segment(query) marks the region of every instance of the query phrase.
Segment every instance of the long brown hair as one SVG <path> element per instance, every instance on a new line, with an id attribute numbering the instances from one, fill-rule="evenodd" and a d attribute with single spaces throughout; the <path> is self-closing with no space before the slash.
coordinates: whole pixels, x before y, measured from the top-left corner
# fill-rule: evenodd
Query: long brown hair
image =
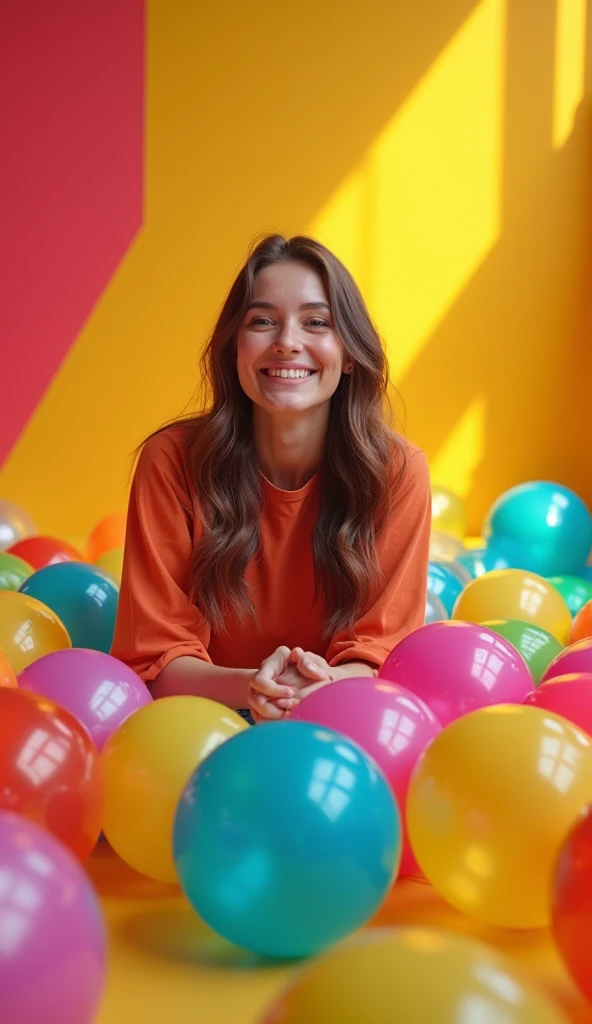
<path id="1" fill-rule="evenodd" d="M 322 244 L 306 236 L 268 235 L 254 247 L 233 283 L 200 361 L 202 403 L 201 414 L 184 423 L 188 426 L 188 463 L 198 497 L 203 534 L 191 572 L 191 597 L 215 632 L 224 632 L 226 613 L 255 618 L 255 610 L 244 577 L 248 564 L 258 551 L 260 541 L 259 522 L 262 510 L 262 497 L 252 425 L 252 403 L 241 387 L 235 367 L 235 338 L 253 294 L 256 275 L 263 268 L 282 261 L 299 261 L 311 267 L 324 282 L 335 328 L 354 365 L 351 374 L 343 374 L 331 401 L 330 419 L 320 476 L 320 510 L 313 536 L 315 595 L 322 593 L 325 637 L 352 626 L 381 581 L 375 543 L 386 516 L 395 485 L 405 466 L 404 447 L 390 425 L 392 421 L 387 358 L 356 284 L 343 264 Z M 393 444 L 400 449 L 399 472 L 393 477 Z"/>

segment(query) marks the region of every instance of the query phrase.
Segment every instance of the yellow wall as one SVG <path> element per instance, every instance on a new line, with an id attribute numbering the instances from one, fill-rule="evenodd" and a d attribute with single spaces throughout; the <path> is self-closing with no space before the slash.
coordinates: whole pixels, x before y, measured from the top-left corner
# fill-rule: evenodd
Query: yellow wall
<path id="1" fill-rule="evenodd" d="M 406 405 L 408 435 L 427 450 L 434 478 L 467 495 L 472 533 L 497 493 L 524 479 L 553 478 L 575 488 L 591 503 L 589 404 L 592 390 L 592 360 L 586 294 L 590 289 L 590 165 L 592 77 L 585 0 L 367 0 L 301 0 L 297 3 L 193 3 L 188 0 L 152 0 L 148 15 L 146 194 L 145 225 L 106 290 L 0 474 L 0 492 L 30 510 L 41 530 L 75 540 L 85 536 L 98 518 L 124 506 L 131 451 L 148 431 L 183 410 L 193 391 L 201 345 L 252 238 L 263 231 L 312 232 L 336 250 L 356 276 L 387 344 L 395 380 Z"/>

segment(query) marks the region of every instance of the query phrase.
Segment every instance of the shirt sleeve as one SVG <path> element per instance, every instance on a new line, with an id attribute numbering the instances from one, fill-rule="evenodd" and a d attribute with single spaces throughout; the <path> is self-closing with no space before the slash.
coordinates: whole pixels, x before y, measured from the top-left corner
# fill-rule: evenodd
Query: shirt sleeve
<path id="1" fill-rule="evenodd" d="M 128 513 L 122 578 L 112 655 L 126 663 L 149 684 L 169 662 L 182 655 L 190 655 L 209 662 L 208 647 L 210 636 L 209 625 L 189 597 L 189 577 L 193 548 L 192 530 L 199 528 L 199 519 L 191 514 L 192 503 L 184 472 L 181 450 L 175 439 L 165 431 L 148 440 L 141 453 L 132 484 Z"/>
<path id="2" fill-rule="evenodd" d="M 353 631 L 341 631 L 332 638 L 325 656 L 328 663 L 334 666 L 352 661 L 363 661 L 380 668 L 393 647 L 404 637 L 424 623 L 431 523 L 431 491 L 427 458 L 421 450 L 416 449 L 408 458 L 404 475 L 400 483 L 387 520 L 377 540 L 377 554 L 384 574 L 382 589 L 376 600 L 355 623 Z"/>

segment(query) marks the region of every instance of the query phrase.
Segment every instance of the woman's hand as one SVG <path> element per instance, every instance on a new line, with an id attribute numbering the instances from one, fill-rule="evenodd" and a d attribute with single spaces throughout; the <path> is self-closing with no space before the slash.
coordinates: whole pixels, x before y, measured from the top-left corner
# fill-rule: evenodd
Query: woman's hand
<path id="1" fill-rule="evenodd" d="M 263 661 L 260 670 L 253 676 L 249 688 L 249 705 L 254 721 L 280 719 L 296 705 L 302 697 L 320 685 L 333 681 L 332 669 L 323 657 L 298 647 L 291 650 L 286 646 L 280 646 L 273 654 Z"/>

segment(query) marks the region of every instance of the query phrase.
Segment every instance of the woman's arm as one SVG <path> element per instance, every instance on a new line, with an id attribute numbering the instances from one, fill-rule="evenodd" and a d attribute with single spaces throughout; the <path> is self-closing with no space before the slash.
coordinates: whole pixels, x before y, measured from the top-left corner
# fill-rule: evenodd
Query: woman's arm
<path id="1" fill-rule="evenodd" d="M 248 692 L 250 683 L 260 669 L 240 669 L 217 666 L 193 656 L 181 656 L 168 663 L 154 680 L 152 691 L 154 698 L 183 694 L 195 695 L 211 699 L 235 709 L 243 709 L 249 706 Z M 270 679 L 267 685 L 267 692 L 277 700 L 292 697 L 293 690 Z"/>

